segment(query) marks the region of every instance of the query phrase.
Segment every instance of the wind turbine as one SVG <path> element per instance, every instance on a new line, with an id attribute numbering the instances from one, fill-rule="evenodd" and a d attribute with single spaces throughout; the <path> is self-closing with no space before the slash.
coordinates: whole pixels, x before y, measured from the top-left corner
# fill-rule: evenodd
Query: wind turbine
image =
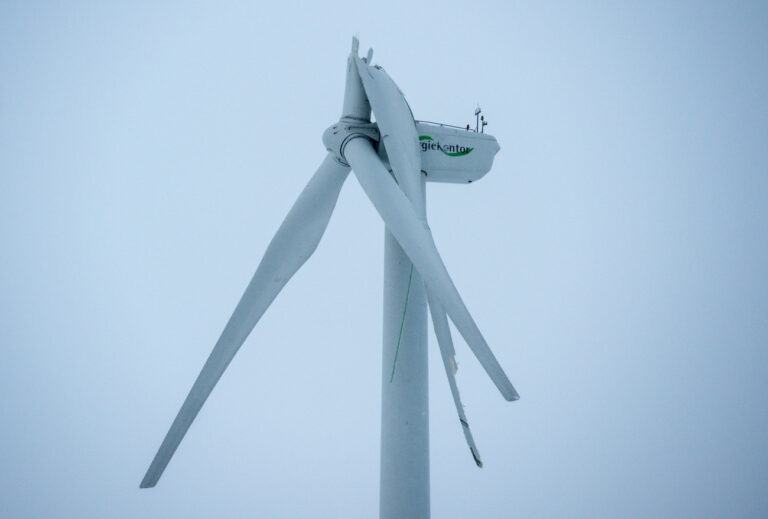
<path id="1" fill-rule="evenodd" d="M 144 488 L 155 486 L 198 412 L 245 339 L 286 283 L 314 252 L 328 224 L 342 186 L 351 169 L 386 225 L 385 239 L 380 518 L 429 517 L 429 469 L 427 363 L 427 305 L 430 311 L 449 385 L 467 443 L 477 466 L 483 466 L 461 404 L 455 378 L 456 366 L 448 316 L 504 398 L 510 402 L 519 398 L 464 304 L 441 259 L 426 221 L 425 188 L 426 181 L 465 183 L 480 179 L 489 169 L 499 148 L 496 139 L 482 131 L 414 120 L 413 115 L 401 91 L 382 68 L 371 63 L 372 49 L 363 59 L 358 56 L 358 39 L 354 38 L 348 59 L 342 117 L 324 132 L 323 141 L 328 154 L 279 227 L 255 273 L 172 424 L 139 487 Z M 371 123 L 371 110 L 376 117 L 376 123 Z"/>

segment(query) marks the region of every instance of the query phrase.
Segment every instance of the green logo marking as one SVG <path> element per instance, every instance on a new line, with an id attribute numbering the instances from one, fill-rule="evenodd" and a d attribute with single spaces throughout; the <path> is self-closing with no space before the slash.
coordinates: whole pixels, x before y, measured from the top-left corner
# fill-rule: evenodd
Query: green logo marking
<path id="1" fill-rule="evenodd" d="M 443 145 L 438 141 L 434 141 L 431 136 L 419 136 L 419 139 L 422 151 L 437 150 L 450 157 L 456 157 L 465 156 L 472 152 L 474 148 L 462 146 L 457 144 Z"/>

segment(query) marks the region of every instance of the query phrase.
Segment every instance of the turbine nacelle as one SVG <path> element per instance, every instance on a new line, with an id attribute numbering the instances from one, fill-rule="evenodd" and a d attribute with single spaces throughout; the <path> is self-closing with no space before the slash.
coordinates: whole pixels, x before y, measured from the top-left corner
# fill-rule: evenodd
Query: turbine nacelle
<path id="1" fill-rule="evenodd" d="M 420 121 L 415 121 L 421 154 L 422 169 L 426 174 L 426 181 L 431 182 L 456 183 L 470 183 L 480 179 L 490 171 L 496 154 L 500 149 L 497 140 L 492 135 L 445 124 Z"/>

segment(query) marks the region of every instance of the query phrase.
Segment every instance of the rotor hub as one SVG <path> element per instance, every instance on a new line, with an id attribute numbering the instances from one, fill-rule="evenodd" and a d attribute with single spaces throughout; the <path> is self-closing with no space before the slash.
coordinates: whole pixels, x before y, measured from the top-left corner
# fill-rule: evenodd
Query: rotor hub
<path id="1" fill-rule="evenodd" d="M 357 120 L 342 118 L 340 121 L 326 129 L 323 134 L 322 139 L 323 143 L 328 151 L 334 154 L 339 162 L 348 166 L 348 162 L 344 156 L 344 149 L 347 143 L 356 138 L 365 138 L 377 145 L 380 139 L 380 134 L 376 123 L 364 123 Z"/>

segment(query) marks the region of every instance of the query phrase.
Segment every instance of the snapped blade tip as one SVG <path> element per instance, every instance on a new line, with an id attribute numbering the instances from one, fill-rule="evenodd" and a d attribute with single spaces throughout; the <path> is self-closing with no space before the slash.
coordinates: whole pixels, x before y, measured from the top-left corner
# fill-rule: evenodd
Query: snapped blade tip
<path id="1" fill-rule="evenodd" d="M 479 468 L 483 468 L 483 464 L 481 459 L 480 458 L 479 453 L 476 452 L 474 448 L 470 447 L 470 450 L 473 458 L 476 464 Z"/>
<path id="2" fill-rule="evenodd" d="M 144 488 L 151 488 L 155 487 L 157 483 L 159 478 L 156 478 L 150 477 L 150 474 L 147 474 L 142 480 L 140 484 L 139 488 L 143 489 Z"/>
<path id="3" fill-rule="evenodd" d="M 514 387 L 510 383 L 509 386 L 503 388 L 501 391 L 503 398 L 508 401 L 517 401 L 520 397 Z"/>

